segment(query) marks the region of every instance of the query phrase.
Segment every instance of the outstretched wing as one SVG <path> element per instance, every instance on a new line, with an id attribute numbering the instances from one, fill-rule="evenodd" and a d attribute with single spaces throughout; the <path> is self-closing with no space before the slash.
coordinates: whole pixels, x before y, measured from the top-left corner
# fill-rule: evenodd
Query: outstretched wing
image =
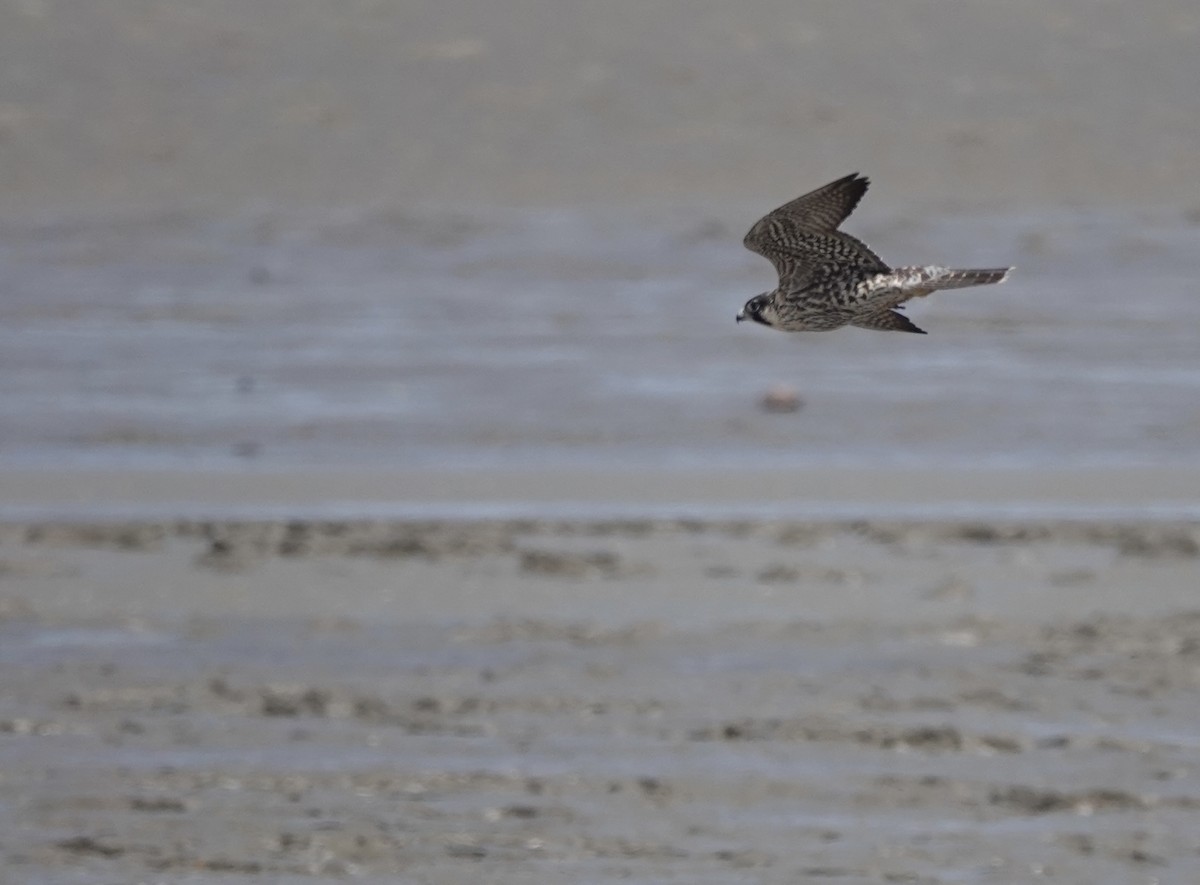
<path id="1" fill-rule="evenodd" d="M 870 181 L 856 173 L 833 182 L 784 204 L 756 222 L 743 240 L 746 248 L 769 259 L 779 274 L 782 286 L 789 289 L 802 289 L 818 276 L 835 273 L 845 269 L 862 269 L 869 272 L 887 272 L 890 268 L 861 241 L 835 229 L 853 210 L 867 190 Z"/>
<path id="2" fill-rule="evenodd" d="M 812 231 L 833 231 L 850 215 L 869 187 L 869 179 L 854 173 L 801 196 L 775 209 L 758 222 L 747 237 L 747 241 L 767 222 L 781 218 L 787 218 Z M 754 248 L 747 242 L 747 247 Z"/>

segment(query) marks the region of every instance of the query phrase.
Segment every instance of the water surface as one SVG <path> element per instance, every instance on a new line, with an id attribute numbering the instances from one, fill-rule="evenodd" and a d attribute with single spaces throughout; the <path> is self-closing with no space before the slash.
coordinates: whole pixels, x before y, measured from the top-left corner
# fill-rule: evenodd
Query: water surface
<path id="1" fill-rule="evenodd" d="M 416 210 L 302 220 L 264 216 L 214 222 L 185 215 L 5 226 L 0 251 L 8 282 L 0 307 L 0 466 L 205 467 L 387 466 L 406 469 L 510 466 L 663 469 L 809 468 L 836 465 L 1059 467 L 1188 464 L 1200 446 L 1200 308 L 1196 230 L 1175 213 L 957 217 L 920 222 L 870 216 L 856 229 L 889 259 L 1019 266 L 1007 285 L 936 295 L 909 308 L 928 336 L 843 331 L 789 336 L 732 322 L 743 299 L 774 284 L 770 265 L 740 248 L 739 236 L 714 213 L 546 212 L 461 214 Z M 760 397 L 777 384 L 795 390 L 804 405 L 797 413 L 767 414 Z"/>

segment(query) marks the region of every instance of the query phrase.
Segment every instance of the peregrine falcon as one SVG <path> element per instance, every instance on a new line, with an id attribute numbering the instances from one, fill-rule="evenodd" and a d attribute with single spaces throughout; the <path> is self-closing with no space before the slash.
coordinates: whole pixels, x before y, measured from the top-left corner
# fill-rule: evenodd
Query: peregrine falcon
<path id="1" fill-rule="evenodd" d="M 941 290 L 1004 282 L 1012 268 L 976 269 L 955 269 L 934 265 L 890 268 L 864 242 L 836 229 L 852 212 L 868 188 L 868 179 L 853 173 L 779 207 L 755 223 L 743 241 L 746 248 L 771 260 L 780 278 L 777 289 L 751 298 L 737 315 L 737 321 L 749 320 L 785 331 L 825 331 L 849 325 L 869 329 L 925 333 L 899 311 L 903 302 Z"/>

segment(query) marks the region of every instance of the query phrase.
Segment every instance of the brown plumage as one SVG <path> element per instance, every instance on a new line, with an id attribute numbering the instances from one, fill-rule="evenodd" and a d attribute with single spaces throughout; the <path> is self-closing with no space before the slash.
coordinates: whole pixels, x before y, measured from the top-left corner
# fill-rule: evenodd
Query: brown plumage
<path id="1" fill-rule="evenodd" d="M 1011 268 L 981 269 L 955 269 L 934 265 L 892 269 L 865 244 L 837 228 L 853 211 L 870 185 L 868 179 L 853 173 L 787 203 L 757 221 L 744 238 L 744 246 L 771 261 L 780 277 L 776 290 L 750 299 L 736 318 L 740 321 L 747 319 L 786 331 L 828 330 L 850 325 L 871 329 L 924 333 L 897 309 L 906 301 L 938 290 L 1003 282 Z"/>

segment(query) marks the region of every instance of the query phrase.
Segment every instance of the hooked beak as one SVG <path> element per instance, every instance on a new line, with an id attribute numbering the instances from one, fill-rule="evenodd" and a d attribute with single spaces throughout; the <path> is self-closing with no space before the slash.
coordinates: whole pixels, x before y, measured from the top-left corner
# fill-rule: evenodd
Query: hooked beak
<path id="1" fill-rule="evenodd" d="M 745 310 L 743 309 L 738 312 L 735 319 L 736 323 L 740 323 L 746 319 Z"/>

